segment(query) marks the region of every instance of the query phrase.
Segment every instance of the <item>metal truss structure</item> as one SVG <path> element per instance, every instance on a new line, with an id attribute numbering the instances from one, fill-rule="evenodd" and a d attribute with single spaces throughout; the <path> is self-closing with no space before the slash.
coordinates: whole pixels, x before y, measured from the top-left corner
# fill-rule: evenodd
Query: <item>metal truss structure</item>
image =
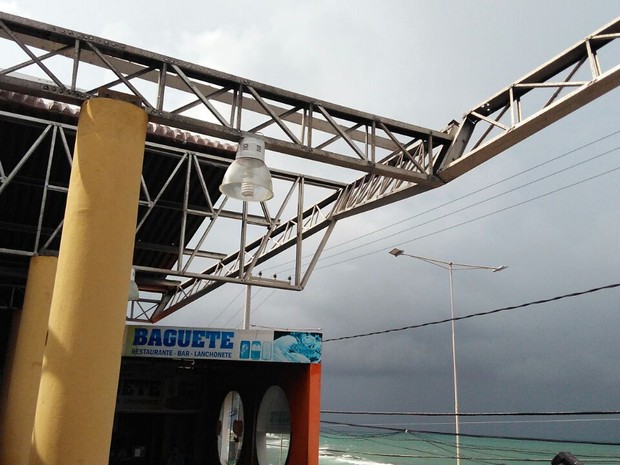
<path id="1" fill-rule="evenodd" d="M 0 155 L 0 256 L 28 257 L 57 251 L 63 218 L 49 212 L 64 209 L 79 107 L 86 100 L 98 96 L 130 98 L 150 115 L 134 259 L 142 299 L 129 307 L 127 319 L 156 322 L 228 282 L 293 290 L 303 290 L 337 221 L 442 186 L 573 111 L 620 85 L 620 17 L 480 104 L 442 130 L 434 130 L 358 111 L 108 40 L 0 12 L 0 37 L 4 38 L 0 61 L 0 120 L 36 131 L 10 164 L 4 154 Z M 278 194 L 272 201 L 255 206 L 221 197 L 216 186 L 235 153 L 235 145 L 242 137 L 258 133 L 264 139 Z M 12 243 L 6 239 L 25 226 L 5 217 L 1 208 L 12 201 L 11 186 L 22 181 L 24 167 L 35 162 L 43 167 L 37 181 L 41 194 L 26 207 L 32 210 L 32 240 Z M 288 279 L 263 276 L 260 267 L 284 252 L 290 254 L 292 270 Z M 309 257 L 304 248 L 316 234 Z M 0 266 L 0 278 L 13 272 Z"/>

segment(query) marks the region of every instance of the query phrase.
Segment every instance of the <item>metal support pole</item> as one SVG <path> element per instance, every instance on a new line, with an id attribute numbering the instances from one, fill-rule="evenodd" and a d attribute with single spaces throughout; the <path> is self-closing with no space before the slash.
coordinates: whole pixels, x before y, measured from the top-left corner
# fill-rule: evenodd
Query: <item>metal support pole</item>
<path id="1" fill-rule="evenodd" d="M 455 326 L 454 294 L 453 289 L 453 263 L 448 264 L 449 275 L 450 297 L 451 321 L 452 358 L 453 366 L 454 407 L 455 423 L 455 441 L 456 465 L 460 465 L 460 427 L 459 414 L 458 391 L 458 381 L 456 351 Z"/>
<path id="2" fill-rule="evenodd" d="M 250 329 L 250 324 L 251 302 L 251 285 L 247 284 L 246 294 L 245 309 L 244 313 L 243 328 L 245 330 Z"/>

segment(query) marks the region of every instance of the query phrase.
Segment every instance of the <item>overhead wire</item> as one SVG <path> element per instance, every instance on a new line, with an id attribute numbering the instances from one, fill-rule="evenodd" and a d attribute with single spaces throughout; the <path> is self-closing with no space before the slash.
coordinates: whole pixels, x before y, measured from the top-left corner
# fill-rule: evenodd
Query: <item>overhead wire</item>
<path id="1" fill-rule="evenodd" d="M 618 130 L 543 162 L 480 188 L 451 200 L 423 211 L 417 214 L 373 231 L 362 236 L 348 240 L 325 249 L 326 252 L 362 239 L 424 215 L 481 192 L 551 163 L 620 133 Z M 591 157 L 527 183 L 483 200 L 397 232 L 362 245 L 350 248 L 345 251 L 330 255 L 322 259 L 328 259 L 366 246 L 428 224 L 482 204 L 536 183 L 602 157 L 620 149 L 620 145 Z M 600 174 L 566 186 L 568 188 L 620 169 L 619 167 Z M 265 269 L 269 269 L 295 262 L 291 260 L 279 265 L 275 265 Z M 558 192 L 563 189 L 557 189 L 546 195 Z M 474 219 L 472 221 L 486 217 L 482 216 Z M 435 233 L 443 232 L 447 229 L 443 229 Z M 544 195 L 531 199 L 536 200 Z M 458 227 L 466 222 L 453 226 Z M 288 267 L 285 271 L 283 268 L 282 272 L 289 271 Z M 340 261 L 334 265 L 344 263 Z M 309 254 L 303 258 L 309 258 Z M 333 265 L 328 265 L 318 269 Z"/>
<path id="2" fill-rule="evenodd" d="M 209 325 L 209 326 L 213 327 L 215 322 L 216 321 L 217 321 L 220 316 L 224 314 L 237 298 L 243 293 L 244 289 L 242 288 L 236 295 L 229 303 L 229 304 L 224 307 L 218 314 L 218 315 L 214 317 Z"/>
<path id="3" fill-rule="evenodd" d="M 564 418 L 552 419 L 546 418 L 542 419 L 520 420 L 501 420 L 479 421 L 460 421 L 459 425 L 472 425 L 476 426 L 485 425 L 508 425 L 551 424 L 591 423 L 597 423 L 620 422 L 620 418 L 614 417 L 608 417 L 602 418 L 598 416 L 594 418 Z M 378 422 L 366 423 L 367 426 L 378 426 L 405 427 L 410 424 L 404 421 L 396 422 Z M 454 421 L 427 422 L 417 421 L 415 423 L 416 427 L 425 426 L 454 426 Z"/>
<path id="4" fill-rule="evenodd" d="M 393 246 L 406 244 L 442 233 L 492 216 L 559 192 L 583 183 L 590 181 L 607 174 L 620 170 L 620 166 L 553 190 L 534 197 L 502 208 L 449 226 L 405 241 L 401 241 Z M 388 246 L 333 263 L 314 268 L 318 270 L 342 264 L 378 253 L 383 252 L 392 246 Z M 400 232 L 353 248 L 324 258 L 327 259 L 364 247 L 374 244 L 379 241 L 392 237 L 405 231 Z M 450 215 L 471 207 L 480 205 L 483 201 L 478 203 L 441 216 L 436 219 L 444 218 Z M 435 218 L 420 225 L 417 225 L 407 229 L 406 231 L 428 224 L 436 220 Z M 620 149 L 618 146 L 615 150 Z"/>
<path id="5" fill-rule="evenodd" d="M 503 192 L 477 202 L 428 220 L 391 234 L 328 256 L 322 257 L 321 261 L 330 259 L 372 245 L 403 233 L 429 224 L 480 205 L 559 174 L 619 150 L 620 145 L 564 168 Z M 476 194 L 561 159 L 569 155 L 619 134 L 620 130 L 617 130 L 543 162 L 451 200 L 407 218 L 369 233 L 325 249 L 326 252 L 386 230 Z M 407 244 L 466 225 L 545 197 L 616 171 L 620 170 L 620 166 L 603 172 L 523 201 L 449 226 L 405 241 L 401 241 L 398 245 Z M 383 252 L 386 247 L 335 262 L 316 267 L 315 270 L 324 269 L 346 263 L 378 253 Z M 217 320 L 233 303 L 242 294 L 242 289 L 231 301 L 212 321 Z M 266 268 L 266 271 L 295 261 L 291 260 L 282 264 Z M 242 310 L 230 317 L 224 326 L 232 321 Z M 274 294 L 275 290 L 261 302 L 261 306 Z M 282 268 L 282 272 L 291 270 Z"/>
<path id="6" fill-rule="evenodd" d="M 571 440 L 571 439 L 521 437 L 517 436 L 485 435 L 464 433 L 460 432 L 458 436 L 469 438 L 476 438 L 499 439 L 519 441 L 533 441 L 558 443 L 579 444 L 613 446 L 620 446 L 620 442 L 594 441 Z M 320 420 L 322 424 L 345 426 L 349 427 L 370 428 L 379 430 L 400 432 L 410 434 L 428 434 L 448 436 L 453 436 L 456 434 L 439 431 L 421 430 L 417 430 L 406 428 L 396 428 L 384 426 L 367 425 L 358 423 L 330 421 L 328 420 Z"/>
<path id="7" fill-rule="evenodd" d="M 338 443 L 327 442 L 321 450 L 330 453 L 345 453 L 349 455 L 375 457 L 380 456 L 397 458 L 456 459 L 456 449 L 452 433 L 405 428 L 381 427 L 356 423 L 321 421 L 322 425 L 321 437 L 337 441 L 343 437 L 348 438 L 346 450 L 338 448 Z M 461 458 L 470 462 L 495 464 L 503 462 L 549 462 L 549 456 L 556 454 L 556 447 L 563 447 L 569 444 L 584 446 L 599 446 L 616 447 L 620 444 L 613 443 L 556 439 L 527 438 L 510 436 L 459 434 L 462 439 L 460 444 Z M 598 463 L 620 463 L 620 456 L 609 449 L 595 452 L 587 449 L 580 450 L 579 459 L 594 460 Z M 336 430 L 328 426 L 340 426 L 355 427 L 356 431 Z M 372 444 L 373 450 L 366 450 L 361 443 L 359 448 L 354 445 L 358 442 Z M 377 444 L 392 452 L 387 453 L 376 447 Z M 361 432 L 359 428 L 370 429 L 373 433 Z M 423 448 L 425 443 L 432 447 Z"/>
<path id="8" fill-rule="evenodd" d="M 270 293 L 257 305 L 251 310 L 251 314 L 255 315 L 258 309 L 275 293 L 277 289 L 272 289 Z M 242 308 L 230 316 L 228 320 L 224 323 L 224 327 L 231 323 L 238 315 L 245 310 Z M 239 292 L 221 313 L 220 311 L 220 315 L 233 304 L 234 301 L 239 298 L 239 297 L 243 291 L 243 288 L 240 293 Z M 260 288 L 254 295 L 255 298 L 264 288 Z"/>
<path id="9" fill-rule="evenodd" d="M 614 410 L 592 411 L 589 410 L 585 411 L 554 411 L 531 412 L 481 412 L 459 413 L 458 416 L 466 417 L 497 416 L 583 416 L 606 415 L 620 415 L 620 410 Z M 453 417 L 458 414 L 451 412 L 392 412 L 370 411 L 349 411 L 321 410 L 321 414 L 357 415 L 380 416 L 412 416 L 435 417 Z"/>
<path id="10" fill-rule="evenodd" d="M 529 445 L 526 450 L 513 447 L 501 447 L 496 444 L 489 446 L 467 444 L 461 443 L 461 458 L 473 462 L 483 464 L 496 464 L 498 459 L 504 462 L 533 462 L 548 461 L 548 459 L 540 459 L 547 451 L 535 450 Z M 606 411 L 576 411 L 534 412 L 486 412 L 458 413 L 463 417 L 477 417 L 500 416 L 504 417 L 519 416 L 601 416 L 620 415 L 620 410 L 608 410 Z M 593 445 L 620 446 L 620 443 L 596 441 L 581 441 L 556 439 L 527 438 L 508 436 L 499 436 L 464 434 L 460 433 L 459 437 L 485 438 L 509 440 L 580 444 Z M 369 415 L 376 416 L 400 416 L 453 417 L 455 413 L 431 412 L 363 412 L 323 410 L 321 414 Z M 548 302 L 590 293 L 605 289 L 620 287 L 619 283 L 588 290 L 514 306 L 457 318 L 454 320 L 469 318 L 511 309 L 522 308 L 526 306 Z M 411 434 L 454 434 L 436 431 L 414 430 L 374 424 L 367 424 L 336 422 L 322 420 L 321 423 L 333 425 L 343 425 L 370 428 L 377 428 L 381 430 L 399 431 Z M 580 459 L 593 459 L 600 463 L 620 463 L 620 458 L 616 455 L 591 454 L 580 455 Z M 450 453 L 453 446 L 431 439 L 426 440 L 445 453 Z M 550 419 L 541 421 L 602 421 L 607 419 L 571 419 L 557 420 Z M 507 453 L 519 455 L 519 457 L 506 457 L 501 453 Z M 407 454 L 393 455 L 407 458 Z M 424 451 L 410 448 L 419 453 Z M 324 341 L 341 340 L 338 338 Z M 482 452 L 486 456 L 479 456 Z M 397 329 L 402 330 L 412 327 Z M 429 459 L 434 457 L 424 457 Z"/>
<path id="11" fill-rule="evenodd" d="M 358 334 L 354 335 L 337 337 L 323 340 L 324 343 L 353 339 L 390 333 L 414 329 L 446 323 L 453 321 L 457 321 L 474 318 L 527 307 L 578 296 L 615 288 L 620 287 L 620 283 L 616 283 L 581 291 L 571 293 L 512 306 L 504 307 L 488 311 L 481 312 L 450 318 L 400 327 Z"/>
<path id="12" fill-rule="evenodd" d="M 537 452 L 529 450 L 510 448 L 498 448 L 496 443 L 492 448 L 476 446 L 469 446 L 461 444 L 461 452 L 465 451 L 468 455 L 483 452 L 489 457 L 467 457 L 467 460 L 479 463 L 497 463 L 496 460 L 499 459 L 503 462 L 517 461 L 522 462 L 528 461 L 537 462 L 547 462 L 549 459 L 524 459 L 523 457 L 515 458 L 508 458 L 503 456 L 501 452 L 507 452 L 521 454 L 527 453 L 531 456 L 535 456 Z M 539 301 L 526 303 L 518 306 L 507 307 L 489 312 L 483 312 L 454 319 L 456 320 L 491 314 L 511 309 L 522 308 L 526 306 L 543 303 L 589 293 L 620 286 L 620 283 L 611 285 L 556 297 Z M 512 412 L 507 414 L 520 416 L 540 414 L 541 415 L 578 415 L 582 414 L 587 415 L 615 415 L 620 414 L 620 411 L 610 411 L 606 412 Z M 616 463 L 620 462 L 617 456 L 602 456 L 595 456 L 601 464 L 601 459 L 606 459 L 604 463 Z M 545 421 L 599 421 L 599 419 L 570 419 L 568 420 L 542 420 Z M 472 413 L 461 416 L 480 416 L 503 415 L 500 413 L 480 414 Z M 588 444 L 620 445 L 613 443 L 607 443 L 585 442 Z M 577 184 L 599 176 L 599 175 L 578 182 Z M 527 441 L 536 440 L 540 438 L 526 438 Z M 341 340 L 340 338 L 324 340 L 327 342 L 334 340 Z M 448 447 L 441 447 L 442 450 L 448 451 Z M 562 190 L 571 186 L 566 186 L 555 191 Z M 402 412 L 393 412 L 394 415 L 402 414 Z M 396 330 L 412 329 L 410 328 L 399 328 Z M 393 456 L 403 456 L 405 455 L 389 454 Z M 431 322 L 431 324 L 438 324 L 442 322 Z M 453 319 L 449 319 L 444 322 L 450 322 Z M 431 413 L 421 415 L 436 415 Z M 343 413 L 351 414 L 354 412 L 344 412 Z M 591 457 L 580 456 L 586 459 Z M 444 414 L 447 416 L 455 414 Z M 382 414 L 386 412 L 381 412 L 377 414 Z"/>

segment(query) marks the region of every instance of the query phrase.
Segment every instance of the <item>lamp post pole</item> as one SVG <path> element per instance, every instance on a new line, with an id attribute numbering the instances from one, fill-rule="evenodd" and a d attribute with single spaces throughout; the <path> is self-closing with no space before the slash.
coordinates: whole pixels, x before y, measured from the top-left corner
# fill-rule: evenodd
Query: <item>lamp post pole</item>
<path id="1" fill-rule="evenodd" d="M 459 413 L 458 390 L 458 382 L 456 354 L 455 324 L 453 281 L 453 263 L 448 264 L 449 275 L 450 297 L 451 325 L 452 364 L 453 370 L 454 411 L 455 419 L 455 441 L 456 461 L 456 465 L 460 465 L 460 428 Z"/>
<path id="2" fill-rule="evenodd" d="M 244 331 L 250 329 L 250 324 L 251 302 L 251 285 L 247 283 L 246 288 L 246 296 L 244 312 L 243 327 Z"/>
<path id="3" fill-rule="evenodd" d="M 466 264 L 449 262 L 405 253 L 402 249 L 394 248 L 389 253 L 395 257 L 404 256 L 420 260 L 447 270 L 449 274 L 450 300 L 451 328 L 452 359 L 453 375 L 454 405 L 455 429 L 455 439 L 456 465 L 460 465 L 460 428 L 459 413 L 458 390 L 458 380 L 456 356 L 455 321 L 453 279 L 453 272 L 461 270 L 489 270 L 495 272 L 501 271 L 507 268 L 507 266 L 490 266 Z"/>

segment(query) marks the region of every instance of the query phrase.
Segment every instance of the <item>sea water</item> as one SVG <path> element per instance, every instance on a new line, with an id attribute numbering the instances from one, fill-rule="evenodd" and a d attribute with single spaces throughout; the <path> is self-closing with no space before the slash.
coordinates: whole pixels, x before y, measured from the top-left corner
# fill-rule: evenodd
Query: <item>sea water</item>
<path id="1" fill-rule="evenodd" d="M 321 432 L 319 465 L 454 465 L 456 456 L 454 438 L 450 435 L 407 433 Z M 585 464 L 620 464 L 620 446 L 593 444 L 552 442 L 529 440 L 496 439 L 472 437 L 462 437 L 460 443 L 461 465 L 500 464 L 520 465 L 549 464 L 559 452 L 568 452 Z"/>

